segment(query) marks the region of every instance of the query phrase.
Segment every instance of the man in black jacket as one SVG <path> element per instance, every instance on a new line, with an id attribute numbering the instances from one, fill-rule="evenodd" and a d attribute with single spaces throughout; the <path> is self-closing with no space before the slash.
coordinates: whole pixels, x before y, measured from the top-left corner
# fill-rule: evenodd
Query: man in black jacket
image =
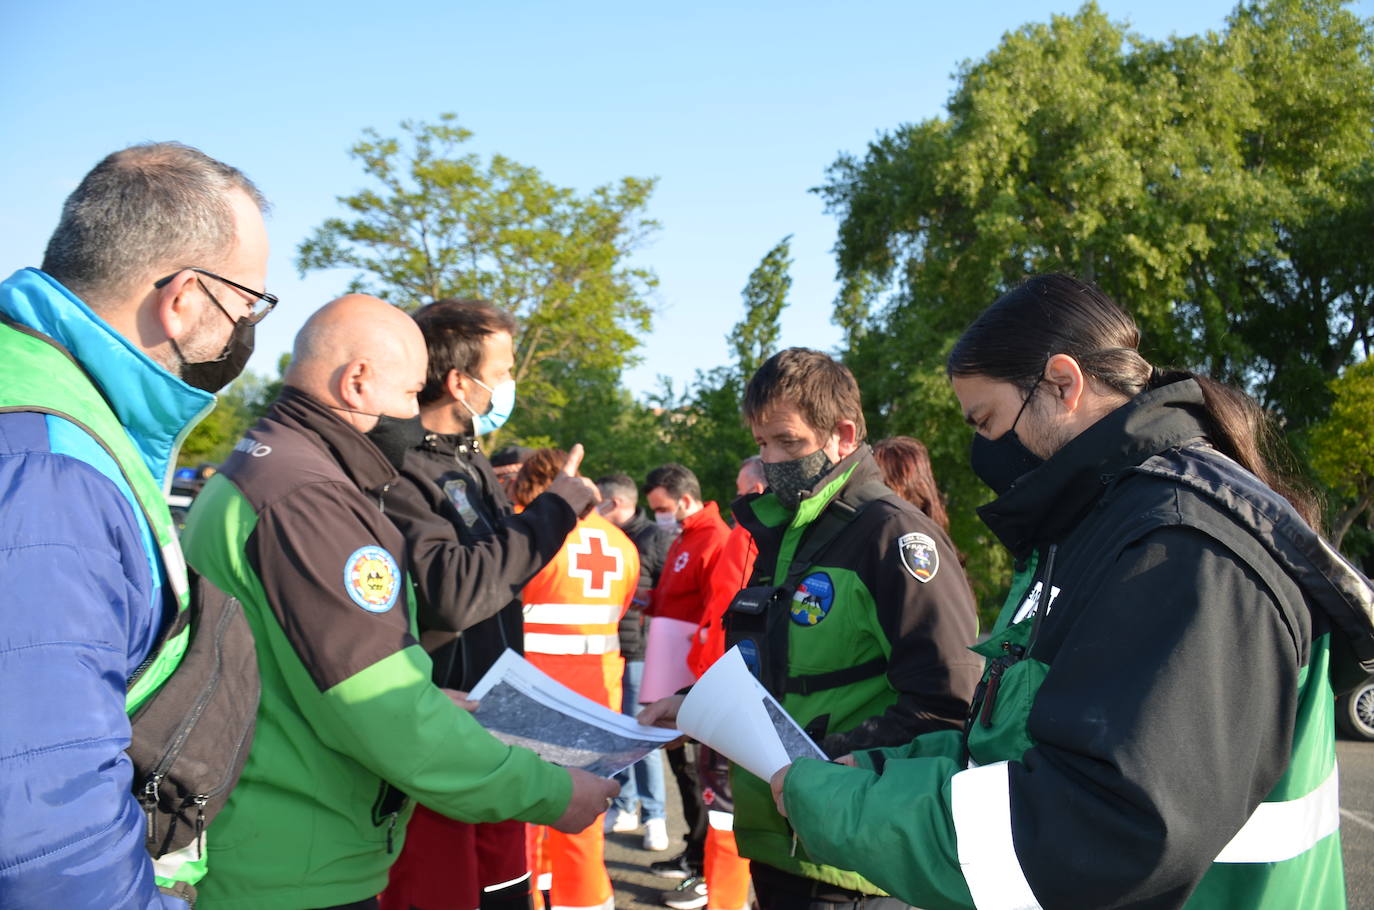
<path id="1" fill-rule="evenodd" d="M 648 593 L 658 582 L 669 547 L 675 535 L 648 518 L 638 507 L 638 491 L 634 480 L 622 473 L 598 478 L 596 485 L 603 499 L 597 508 L 606 519 L 621 528 L 635 544 L 640 554 L 640 576 L 635 600 L 619 624 L 620 651 L 625 660 L 622 711 L 631 716 L 639 713 L 638 694 L 644 671 L 645 621 L 642 612 Z M 645 850 L 665 851 L 669 844 L 666 827 L 665 800 L 666 795 L 661 754 L 655 752 L 615 776 L 622 788 L 606 815 L 606 831 L 623 833 L 636 830 L 642 823 L 645 828 L 643 842 Z"/>
<path id="2" fill-rule="evenodd" d="M 426 385 L 419 395 L 422 422 L 427 432 L 422 443 L 407 453 L 399 485 L 386 496 L 386 512 L 406 536 L 419 603 L 420 640 L 433 658 L 436 685 L 466 693 L 507 648 L 523 654 L 522 588 L 560 549 L 568 533 L 599 498 L 591 481 L 576 476 L 582 446 L 574 446 L 563 474 L 519 515 L 514 514 L 478 438 L 501 427 L 514 405 L 514 318 L 485 301 L 448 299 L 427 306 L 414 313 L 430 352 Z M 529 906 L 530 892 L 522 823 L 466 825 L 420 808 L 412 822 L 403 854 L 394 866 L 382 907 L 426 909 L 449 906 L 512 910 Z"/>

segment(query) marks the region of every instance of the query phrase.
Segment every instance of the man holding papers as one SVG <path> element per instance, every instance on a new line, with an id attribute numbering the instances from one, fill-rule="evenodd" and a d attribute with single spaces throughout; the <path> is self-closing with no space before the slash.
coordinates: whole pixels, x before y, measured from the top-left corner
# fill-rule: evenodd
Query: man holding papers
<path id="1" fill-rule="evenodd" d="M 794 347 L 771 357 L 751 380 L 745 392 L 744 413 L 757 441 L 769 489 L 734 502 L 733 513 L 755 538 L 759 552 L 749 587 L 740 592 L 726 617 L 728 644 L 738 645 L 745 664 L 829 756 L 907 741 L 916 733 L 961 727 L 978 677 L 980 664 L 968 649 L 977 629 L 972 595 L 947 536 L 932 520 L 886 488 L 867 444 L 859 391 L 850 371 L 823 353 Z M 856 873 L 813 861 L 774 806 L 767 782 L 738 767 L 734 769 L 735 833 L 741 854 L 749 858 L 761 910 L 864 903 L 866 907 L 902 904 Z M 641 715 L 642 722 L 669 722 L 681 699 L 664 700 Z"/>

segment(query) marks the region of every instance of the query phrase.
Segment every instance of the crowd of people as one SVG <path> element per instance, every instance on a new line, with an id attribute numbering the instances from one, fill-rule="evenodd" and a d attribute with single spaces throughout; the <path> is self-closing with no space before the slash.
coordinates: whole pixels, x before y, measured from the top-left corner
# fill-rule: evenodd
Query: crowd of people
<path id="1" fill-rule="evenodd" d="M 1332 716 L 1333 687 L 1374 665 L 1374 587 L 1320 539 L 1314 506 L 1269 464 L 1262 412 L 1243 394 L 1205 377 L 1150 364 L 1129 315 L 1091 284 L 1066 275 L 1033 276 L 991 304 L 948 354 L 948 375 L 971 431 L 970 466 L 996 496 L 978 515 L 1012 556 L 1016 571 L 997 623 L 983 635 L 926 447 L 909 436 L 869 443 L 860 389 L 845 365 L 819 351 L 792 347 L 771 356 L 747 382 L 741 414 L 758 447 L 742 457 L 732 503 L 709 502 L 686 463 L 586 479 L 582 448 L 485 450 L 516 407 L 514 317 L 485 300 L 440 299 L 408 314 L 374 297 L 350 293 L 314 311 L 297 336 L 280 395 L 202 487 L 178 536 L 164 496 L 182 439 L 252 353 L 254 326 L 271 312 L 263 196 L 243 173 L 182 144 L 155 142 L 104 158 L 68 198 L 40 269 L 21 269 L 0 286 L 0 566 L 9 583 L 0 635 L 0 908 L 224 908 L 228 910 L 612 910 L 616 898 L 604 858 L 606 833 L 641 834 L 645 850 L 668 852 L 667 786 L 676 786 L 687 832 L 682 850 L 650 867 L 679 885 L 662 896 L 671 910 L 1344 906 Z M 507 649 L 603 707 L 672 728 L 686 690 L 730 648 L 830 759 L 800 758 L 764 781 L 702 744 L 682 739 L 607 780 L 497 740 L 474 720 L 469 691 Z"/>

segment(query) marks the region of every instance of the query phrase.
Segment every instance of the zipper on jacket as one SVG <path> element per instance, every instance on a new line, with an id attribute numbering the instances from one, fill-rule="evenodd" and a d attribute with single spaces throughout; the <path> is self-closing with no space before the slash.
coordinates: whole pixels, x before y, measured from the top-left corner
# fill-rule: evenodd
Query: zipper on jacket
<path id="1" fill-rule="evenodd" d="M 203 839 L 205 827 L 205 808 L 209 798 L 205 795 L 196 795 L 191 799 L 192 804 L 196 806 L 197 812 L 195 827 L 195 841 L 197 849 L 197 860 L 202 859 Z"/>
<path id="2" fill-rule="evenodd" d="M 146 840 L 150 849 L 155 847 L 157 839 L 156 809 L 159 797 L 159 790 L 160 782 L 163 776 L 161 773 L 155 773 L 146 781 L 140 801 L 144 808 L 146 819 Z"/>
<path id="3" fill-rule="evenodd" d="M 387 830 L 386 837 L 387 854 L 390 855 L 394 853 L 394 832 L 398 822 L 399 814 L 398 810 L 390 814 Z"/>

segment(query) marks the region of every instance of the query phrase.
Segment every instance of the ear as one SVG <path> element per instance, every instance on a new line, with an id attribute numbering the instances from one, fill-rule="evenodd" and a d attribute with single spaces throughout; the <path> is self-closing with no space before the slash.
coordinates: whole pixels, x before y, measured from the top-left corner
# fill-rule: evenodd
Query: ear
<path id="1" fill-rule="evenodd" d="M 337 386 L 335 391 L 339 399 L 347 408 L 357 411 L 368 411 L 367 404 L 374 379 L 372 367 L 367 360 L 359 359 L 345 364 L 337 374 Z"/>
<path id="2" fill-rule="evenodd" d="M 190 269 L 183 269 L 161 288 L 155 290 L 155 311 L 157 323 L 167 338 L 178 341 L 186 336 L 196 324 L 202 302 L 195 293 L 197 277 Z"/>
<path id="3" fill-rule="evenodd" d="M 444 388 L 445 392 L 454 399 L 465 399 L 465 384 L 466 378 L 462 373 L 455 369 L 450 369 L 445 377 Z"/>
<path id="4" fill-rule="evenodd" d="M 1080 366 L 1073 357 L 1063 353 L 1050 356 L 1045 369 L 1044 378 L 1053 391 L 1053 395 L 1061 404 L 1068 414 L 1075 414 L 1084 403 L 1084 395 L 1087 389 L 1085 377 Z"/>
<path id="5" fill-rule="evenodd" d="M 858 448 L 857 425 L 853 420 L 843 419 L 837 423 L 833 432 L 837 436 L 839 456 L 843 458 L 851 454 Z"/>

